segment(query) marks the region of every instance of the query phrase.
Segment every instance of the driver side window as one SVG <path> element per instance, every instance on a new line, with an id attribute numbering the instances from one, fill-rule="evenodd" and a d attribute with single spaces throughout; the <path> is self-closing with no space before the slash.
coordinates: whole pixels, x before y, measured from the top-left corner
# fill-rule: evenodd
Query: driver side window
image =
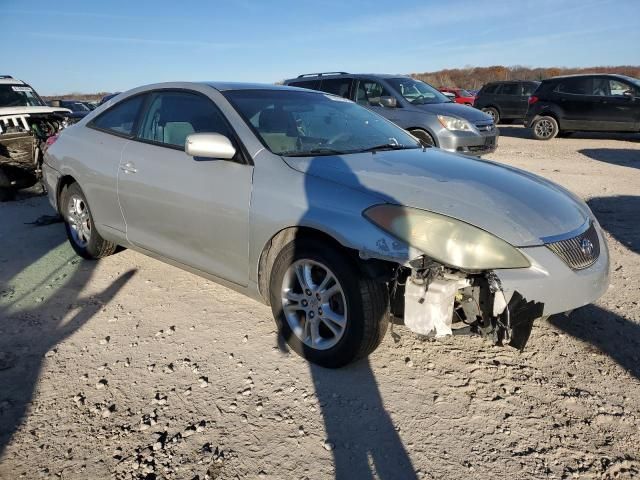
<path id="1" fill-rule="evenodd" d="M 380 83 L 366 80 L 359 80 L 356 92 L 356 102 L 361 105 L 370 106 L 382 106 L 380 98 L 383 96 L 390 96 L 390 94 Z"/>

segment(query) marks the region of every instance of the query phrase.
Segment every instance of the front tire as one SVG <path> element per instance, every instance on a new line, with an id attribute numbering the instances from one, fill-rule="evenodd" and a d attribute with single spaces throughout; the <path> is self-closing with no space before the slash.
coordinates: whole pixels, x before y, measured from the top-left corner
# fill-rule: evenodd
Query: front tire
<path id="1" fill-rule="evenodd" d="M 435 147 L 436 145 L 434 138 L 427 131 L 420 129 L 413 129 L 408 131 L 419 140 L 424 147 Z"/>
<path id="2" fill-rule="evenodd" d="M 77 254 L 83 258 L 93 260 L 105 257 L 112 254 L 116 251 L 117 245 L 102 238 L 94 227 L 94 223 L 88 203 L 84 194 L 77 183 L 74 183 L 64 187 L 60 197 L 60 208 L 65 224 L 68 239 L 72 247 Z"/>
<path id="3" fill-rule="evenodd" d="M 495 125 L 497 125 L 500 121 L 500 114 L 496 108 L 492 107 L 486 107 L 481 109 L 483 112 L 491 116 Z"/>
<path id="4" fill-rule="evenodd" d="M 548 116 L 540 116 L 532 123 L 531 127 L 534 138 L 538 140 L 548 140 L 552 139 L 556 137 L 559 131 L 559 127 L 557 122 L 554 117 Z"/>
<path id="5" fill-rule="evenodd" d="M 362 274 L 352 260 L 341 252 L 320 242 L 308 239 L 301 239 L 293 242 L 284 247 L 275 260 L 270 280 L 270 302 L 279 332 L 294 351 L 307 360 L 327 368 L 338 368 L 365 357 L 374 351 L 382 341 L 388 325 L 389 315 L 389 300 L 386 285 L 376 282 Z"/>

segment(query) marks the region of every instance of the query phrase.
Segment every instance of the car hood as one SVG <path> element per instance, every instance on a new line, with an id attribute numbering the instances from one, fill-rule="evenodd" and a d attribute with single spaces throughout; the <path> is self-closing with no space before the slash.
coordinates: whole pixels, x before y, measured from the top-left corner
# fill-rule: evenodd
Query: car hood
<path id="1" fill-rule="evenodd" d="M 412 108 L 419 111 L 426 111 L 438 115 L 451 115 L 459 117 L 474 123 L 479 122 L 489 122 L 493 119 L 488 115 L 481 111 L 472 107 L 452 102 L 453 103 L 442 103 L 418 105 L 412 105 Z"/>
<path id="2" fill-rule="evenodd" d="M 59 107 L 37 106 L 20 106 L 18 107 L 0 107 L 0 115 L 11 115 L 34 114 L 42 114 L 63 113 L 67 114 L 71 112 L 71 110 L 64 108 Z"/>
<path id="3" fill-rule="evenodd" d="M 338 156 L 300 157 L 282 157 L 289 166 L 308 175 L 336 182 L 373 195 L 383 202 L 393 203 L 426 210 L 453 217 L 483 229 L 514 245 L 523 247 L 543 244 L 543 238 L 568 233 L 584 225 L 591 215 L 585 203 L 572 193 L 560 186 L 533 174 L 511 167 L 484 160 L 474 159 L 432 148 L 354 154 Z"/>

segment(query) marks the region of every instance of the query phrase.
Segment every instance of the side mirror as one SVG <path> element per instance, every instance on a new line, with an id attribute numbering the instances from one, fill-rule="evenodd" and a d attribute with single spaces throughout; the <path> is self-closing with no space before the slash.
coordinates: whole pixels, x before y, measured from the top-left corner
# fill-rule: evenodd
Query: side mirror
<path id="1" fill-rule="evenodd" d="M 192 157 L 196 157 L 228 160 L 233 158 L 236 154 L 236 150 L 229 139 L 225 136 L 217 133 L 195 133 L 187 136 L 185 143 L 185 152 Z"/>
<path id="2" fill-rule="evenodd" d="M 397 106 L 397 101 L 395 97 L 391 96 L 381 96 L 380 99 L 380 105 L 387 108 L 396 108 Z"/>

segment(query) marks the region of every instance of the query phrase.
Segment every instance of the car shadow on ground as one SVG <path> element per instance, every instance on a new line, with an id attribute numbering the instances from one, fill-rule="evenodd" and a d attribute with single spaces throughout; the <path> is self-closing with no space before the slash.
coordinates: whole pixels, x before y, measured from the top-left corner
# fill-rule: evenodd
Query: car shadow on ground
<path id="1" fill-rule="evenodd" d="M 332 451 L 336 480 L 367 480 L 372 479 L 391 480 L 399 479 L 408 480 L 417 479 L 416 473 L 399 433 L 386 409 L 378 387 L 375 374 L 367 358 L 339 369 L 327 369 L 310 363 L 310 371 L 323 418 L 327 437 L 324 447 Z M 360 183 L 357 176 L 341 158 L 337 157 L 319 157 L 312 159 L 305 176 L 305 191 L 307 210 L 299 220 L 300 225 L 313 224 L 314 220 L 323 215 L 322 205 L 326 200 L 326 189 L 331 186 L 315 180 L 328 170 L 322 167 L 328 161 L 332 162 L 330 170 L 354 189 L 370 193 L 376 197 L 388 199 L 388 195 L 373 191 Z M 294 238 L 295 258 L 305 258 L 309 251 L 308 237 L 301 233 Z M 289 351 L 282 331 L 279 336 L 278 347 L 284 351 Z M 354 262 L 352 273 L 359 277 L 365 274 L 358 270 Z M 343 261 L 350 266 L 352 260 L 344 252 Z M 349 300 L 345 309 L 346 319 L 351 318 L 347 309 Z M 324 248 L 335 249 L 329 242 Z"/>
<path id="2" fill-rule="evenodd" d="M 553 316 L 549 319 L 550 323 L 566 333 L 589 344 L 602 353 L 610 357 L 635 378 L 640 380 L 640 324 L 628 320 L 621 316 L 594 305 L 589 305 L 573 312 L 569 317 L 562 315 Z"/>
<path id="3" fill-rule="evenodd" d="M 549 141 L 561 141 L 569 139 L 615 140 L 631 142 L 637 143 L 640 142 L 640 135 L 632 133 L 600 132 L 572 132 L 566 137 L 557 137 Z M 535 140 L 530 129 L 520 125 L 512 125 L 498 124 L 499 130 L 501 136 Z"/>
<path id="4" fill-rule="evenodd" d="M 603 228 L 607 231 L 618 241 L 631 251 L 640 254 L 640 225 L 639 221 L 640 203 L 640 196 L 624 195 L 619 196 L 601 197 L 595 197 L 588 200 L 587 203 L 598 219 Z"/>
<path id="5" fill-rule="evenodd" d="M 640 150 L 634 149 L 597 148 L 580 149 L 578 152 L 587 157 L 596 160 L 616 165 L 640 169 Z"/>
<path id="6" fill-rule="evenodd" d="M 82 295 L 81 291 L 91 278 L 97 262 L 81 261 L 66 243 L 64 229 L 60 224 L 41 227 L 25 224 L 24 219 L 18 215 L 0 224 L 0 236 L 3 240 L 3 248 L 0 254 L 0 386 L 0 459 L 14 434 L 26 420 L 32 405 L 43 363 L 55 360 L 57 345 L 84 325 L 118 293 L 134 274 L 134 269 L 124 273 L 101 292 L 88 296 Z M 73 396 L 76 392 L 66 391 L 64 385 L 60 385 L 59 396 Z M 51 234 L 50 229 L 57 229 L 56 234 Z"/>
<path id="7" fill-rule="evenodd" d="M 500 124 L 498 126 L 500 135 L 502 136 L 509 137 L 525 139 L 533 139 L 529 129 L 525 128 L 522 126 L 516 126 Z"/>

